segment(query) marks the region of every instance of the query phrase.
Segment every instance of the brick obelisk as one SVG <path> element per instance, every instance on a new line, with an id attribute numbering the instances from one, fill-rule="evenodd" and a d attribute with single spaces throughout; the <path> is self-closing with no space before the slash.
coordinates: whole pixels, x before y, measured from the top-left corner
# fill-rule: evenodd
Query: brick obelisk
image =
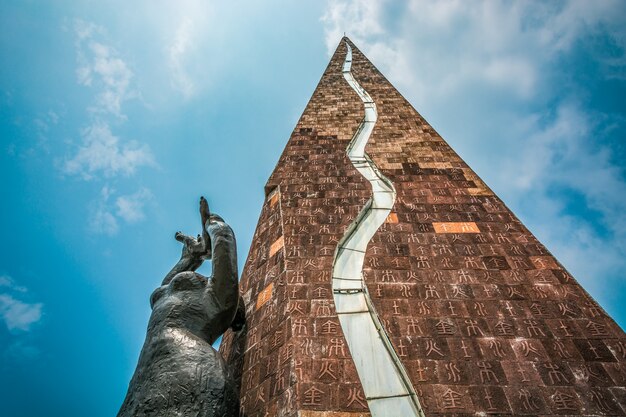
<path id="1" fill-rule="evenodd" d="M 335 52 L 266 185 L 266 197 L 240 283 L 247 306 L 247 332 L 244 339 L 226 333 L 221 349 L 236 369 L 241 382 L 242 416 L 358 417 L 370 415 L 370 407 L 335 308 L 333 293 L 333 265 L 338 245 L 372 195 L 372 187 L 345 153 L 364 117 L 364 103 L 342 74 L 349 44 L 352 50 L 352 75 L 376 105 L 378 118 L 365 150 L 379 171 L 394 185 L 396 197 L 390 214 L 368 243 L 362 274 L 373 307 L 397 358 L 405 369 L 424 415 L 484 414 L 503 415 L 626 415 L 626 335 L 549 252 L 351 42 L 345 37 Z"/>

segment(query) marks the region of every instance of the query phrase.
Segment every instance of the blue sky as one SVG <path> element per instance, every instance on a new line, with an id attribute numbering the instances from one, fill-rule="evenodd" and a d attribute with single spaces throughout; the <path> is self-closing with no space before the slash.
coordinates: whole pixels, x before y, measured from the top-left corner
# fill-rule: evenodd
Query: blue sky
<path id="1" fill-rule="evenodd" d="M 149 313 L 148 296 L 179 256 L 180 245 L 172 238 L 177 229 L 191 234 L 198 231 L 197 200 L 201 194 L 233 225 L 239 239 L 240 265 L 244 262 L 263 199 L 263 186 L 344 31 L 624 328 L 626 287 L 626 175 L 625 171 L 626 95 L 626 4 L 622 1 L 523 2 L 479 1 L 383 1 L 240 2 L 143 0 L 137 1 L 0 2 L 0 190 L 2 197 L 0 279 L 0 370 L 1 414 L 14 417 L 49 416 L 111 416 L 117 411 L 136 363 Z"/>

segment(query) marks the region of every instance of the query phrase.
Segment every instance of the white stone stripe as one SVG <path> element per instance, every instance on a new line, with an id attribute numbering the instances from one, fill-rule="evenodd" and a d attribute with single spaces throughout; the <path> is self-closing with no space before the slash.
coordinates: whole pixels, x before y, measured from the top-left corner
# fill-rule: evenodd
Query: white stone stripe
<path id="1" fill-rule="evenodd" d="M 332 287 L 337 314 L 368 403 L 372 417 L 424 416 L 419 401 L 405 370 L 390 341 L 373 306 L 364 281 L 362 271 L 367 247 L 371 239 L 387 218 L 395 201 L 395 190 L 392 183 L 379 171 L 374 163 L 364 151 L 377 119 L 376 106 L 369 94 L 360 86 L 351 73 L 352 49 L 346 41 L 347 52 L 342 71 L 345 79 L 364 103 L 365 115 L 347 149 L 347 154 L 354 166 L 372 186 L 372 197 L 366 204 L 343 236 L 337 247 L 333 264 Z"/>

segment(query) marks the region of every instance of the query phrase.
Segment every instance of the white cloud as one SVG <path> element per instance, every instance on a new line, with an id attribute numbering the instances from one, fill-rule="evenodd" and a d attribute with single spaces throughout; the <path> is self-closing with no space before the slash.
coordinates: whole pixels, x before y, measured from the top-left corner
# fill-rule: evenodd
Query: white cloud
<path id="1" fill-rule="evenodd" d="M 548 197 L 551 187 L 556 185 L 576 191 L 585 196 L 585 205 L 603 216 L 606 227 L 615 234 L 624 238 L 617 241 L 626 241 L 626 220 L 623 215 L 623 210 L 626 205 L 626 184 L 623 179 L 623 168 L 613 163 L 611 150 L 593 140 L 603 133 L 599 121 L 575 104 L 566 102 L 557 108 L 553 117 L 545 126 L 541 126 L 538 116 L 521 134 L 527 138 L 518 154 L 518 164 L 508 164 L 504 177 L 516 179 L 509 184 L 516 186 L 521 194 L 528 191 L 541 192 Z"/>
<path id="2" fill-rule="evenodd" d="M 40 320 L 42 315 L 42 309 L 43 305 L 39 303 L 30 304 L 19 300 L 7 294 L 0 294 L 0 313 L 7 327 L 10 331 L 15 330 L 29 331 L 32 325 Z"/>
<path id="3" fill-rule="evenodd" d="M 120 230 L 120 222 L 122 221 L 128 224 L 132 224 L 140 222 L 146 218 L 145 211 L 145 205 L 152 200 L 153 196 L 150 190 L 146 188 L 142 188 L 134 193 L 122 195 L 116 197 L 116 191 L 108 186 L 104 186 L 100 193 L 100 197 L 91 204 L 91 214 L 89 220 L 89 228 L 92 233 L 112 236 L 117 234 Z"/>
<path id="4" fill-rule="evenodd" d="M 118 52 L 112 47 L 100 41 L 94 39 L 97 34 L 101 34 L 105 31 L 92 23 L 77 21 L 75 25 L 75 31 L 77 39 L 77 53 L 79 65 L 76 70 L 78 83 L 85 86 L 97 88 L 95 104 L 90 108 L 93 112 L 98 113 L 112 114 L 119 117 L 123 117 L 122 110 L 122 104 L 129 99 L 135 97 L 136 93 L 131 90 L 130 86 L 133 73 L 124 60 L 120 58 Z"/>
<path id="5" fill-rule="evenodd" d="M 381 24 L 381 17 L 382 10 L 385 0 L 355 0 L 351 1 L 330 1 L 324 14 L 322 20 L 326 26 L 325 34 L 326 44 L 329 52 L 332 52 L 345 32 L 350 37 L 358 39 L 375 37 L 385 32 Z"/>
<path id="6" fill-rule="evenodd" d="M 27 291 L 25 287 L 19 286 L 8 276 L 0 276 L 0 316 L 4 322 L 8 330 L 12 332 L 17 330 L 24 332 L 31 330 L 31 327 L 41 319 L 42 315 L 43 303 L 30 303 L 22 299 Z M 16 292 L 20 293 L 20 296 L 16 295 Z"/>
<path id="7" fill-rule="evenodd" d="M 379 63 L 388 77 L 400 87 L 412 89 L 419 98 L 427 98 L 450 96 L 461 87 L 480 81 L 523 99 L 529 99 L 541 92 L 540 74 L 553 64 L 558 54 L 571 49 L 582 36 L 610 30 L 618 48 L 626 48 L 626 30 L 623 24 L 626 12 L 619 1 L 523 2 L 512 2 L 490 0 L 471 2 L 455 0 L 442 1 L 410 0 L 404 11 L 396 12 L 400 15 L 386 22 L 391 3 L 385 0 L 340 0 L 329 1 L 323 19 L 328 53 L 333 51 L 344 31 L 375 62 Z M 608 67 L 624 70 L 626 59 L 622 52 L 618 58 L 603 57 Z"/>
<path id="8" fill-rule="evenodd" d="M 14 282 L 12 278 L 6 275 L 2 275 L 1 277 L 0 275 L 0 288 L 4 287 L 10 289 L 14 291 L 22 292 L 26 292 L 27 291 L 26 287 L 20 286 L 19 286 Z"/>
<path id="9" fill-rule="evenodd" d="M 110 212 L 106 206 L 98 205 L 91 214 L 89 221 L 89 228 L 91 232 L 98 234 L 102 234 L 111 236 L 116 235 L 119 231 L 119 227 L 118 222 L 114 215 Z"/>
<path id="10" fill-rule="evenodd" d="M 94 36 L 94 34 L 102 34 L 104 31 L 102 27 L 97 25 L 92 22 L 87 22 L 80 19 L 74 20 L 74 31 L 77 37 L 77 41 L 82 41 L 90 38 Z"/>
<path id="11" fill-rule="evenodd" d="M 163 4 L 162 17 L 166 17 L 166 22 L 160 25 L 162 31 L 166 33 L 165 50 L 171 86 L 188 99 L 198 94 L 211 79 L 210 73 L 216 57 L 223 60 L 225 56 L 214 49 L 220 49 L 217 43 L 211 43 L 215 38 L 213 32 L 218 30 L 219 22 L 212 19 L 217 15 L 212 9 L 216 6 L 210 2 L 199 0 L 182 0 L 177 2 L 175 8 L 170 8 L 171 5 Z"/>
<path id="12" fill-rule="evenodd" d="M 76 71 L 78 84 L 94 89 L 93 103 L 89 108 L 90 124 L 81 130 L 81 142 L 62 164 L 62 169 L 65 174 L 78 176 L 85 180 L 112 180 L 122 176 L 131 177 L 140 167 L 154 165 L 154 158 L 149 146 L 144 143 L 123 139 L 111 131 L 112 119 L 116 122 L 127 119 L 122 109 L 125 102 L 139 96 L 132 87 L 133 72 L 117 50 L 106 41 L 106 29 L 93 23 L 77 20 L 74 24 L 78 65 Z M 115 191 L 106 184 L 102 189 L 99 197 L 89 205 L 88 225 L 90 232 L 112 236 L 120 231 L 120 220 L 129 223 L 134 223 L 144 219 L 143 205 L 151 193 L 145 188 L 132 195 L 120 196 L 112 203 L 111 199 Z M 182 38 L 177 49 L 180 54 L 185 53 L 186 44 Z M 50 115 L 51 120 L 55 120 L 54 115 Z"/>
<path id="13" fill-rule="evenodd" d="M 496 179 L 494 188 L 506 190 L 509 201 L 513 206 L 523 207 L 523 214 L 544 242 L 558 254 L 560 260 L 585 282 L 588 289 L 601 289 L 611 286 L 611 279 L 595 280 L 591 277 L 615 277 L 620 269 L 626 266 L 623 259 L 626 252 L 626 220 L 623 215 L 626 204 L 626 185 L 623 168 L 613 163 L 611 150 L 594 140 L 602 134 L 601 121 L 574 103 L 566 102 L 561 104 L 547 120 L 545 115 L 534 115 L 518 130 L 514 128 L 512 138 L 520 144 L 511 151 L 517 155 L 504 158 L 499 166 L 500 176 Z M 567 202 L 554 195 L 556 189 L 564 189 L 580 196 L 577 206 L 593 213 L 594 219 L 568 214 Z M 598 227 L 609 232 L 603 234 Z"/>
<path id="14" fill-rule="evenodd" d="M 77 72 L 78 84 L 96 88 L 94 104 L 89 108 L 93 111 L 91 124 L 81 131 L 82 143 L 77 149 L 75 154 L 64 162 L 63 170 L 66 174 L 79 175 L 88 181 L 100 173 L 105 177 L 133 174 L 138 167 L 153 164 L 153 158 L 148 146 L 134 141 L 125 142 L 111 132 L 110 123 L 106 121 L 106 115 L 125 118 L 122 112 L 123 102 L 137 95 L 131 89 L 132 72 L 116 50 L 101 40 L 106 32 L 102 27 L 90 22 L 76 20 L 74 26 L 78 63 Z M 49 117 L 56 121 L 56 113 Z M 103 224 L 107 224 L 106 215 Z"/>
<path id="15" fill-rule="evenodd" d="M 63 168 L 65 174 L 78 175 L 87 180 L 92 179 L 96 174 L 101 174 L 107 177 L 112 177 L 120 174 L 128 176 L 134 173 L 138 167 L 154 164 L 154 160 L 148 145 L 132 141 L 123 144 L 120 139 L 111 132 L 109 125 L 103 122 L 95 122 L 81 132 L 82 140 L 82 145 L 78 147 L 75 155 L 65 161 Z"/>
<path id="16" fill-rule="evenodd" d="M 194 22 L 189 18 L 185 18 L 180 24 L 176 32 L 173 40 L 168 49 L 169 64 L 171 71 L 171 79 L 173 87 L 183 93 L 184 97 L 191 97 L 195 91 L 195 86 L 193 81 L 190 76 L 186 71 L 185 64 L 185 56 L 193 46 L 191 36 L 192 38 L 194 27 Z"/>
<path id="17" fill-rule="evenodd" d="M 117 215 L 128 223 L 135 223 L 145 219 L 144 208 L 146 202 L 152 198 L 152 194 L 147 188 L 143 188 L 133 194 L 118 197 L 116 201 Z"/>

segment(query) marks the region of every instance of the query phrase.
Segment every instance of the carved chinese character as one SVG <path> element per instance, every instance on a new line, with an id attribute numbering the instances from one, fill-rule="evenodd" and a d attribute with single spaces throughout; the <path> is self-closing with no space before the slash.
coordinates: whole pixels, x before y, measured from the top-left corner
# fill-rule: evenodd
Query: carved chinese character
<path id="1" fill-rule="evenodd" d="M 296 271 L 291 275 L 289 283 L 304 283 L 304 275 L 302 271 Z"/>
<path id="2" fill-rule="evenodd" d="M 384 270 L 381 275 L 381 282 L 396 282 L 396 279 L 393 273 L 393 271 L 389 270 Z"/>
<path id="3" fill-rule="evenodd" d="M 590 320 L 586 325 L 585 327 L 590 330 L 590 332 L 592 336 L 604 336 L 608 335 L 608 333 L 604 324 L 594 322 Z"/>
<path id="4" fill-rule="evenodd" d="M 546 315 L 545 307 L 541 304 L 535 302 L 534 304 L 533 302 L 529 308 L 532 314 L 535 315 Z"/>
<path id="5" fill-rule="evenodd" d="M 464 288 L 455 285 L 455 286 L 452 287 L 452 297 L 455 298 L 469 298 L 469 295 L 465 292 Z"/>
<path id="6" fill-rule="evenodd" d="M 521 400 L 523 409 L 526 411 L 534 412 L 540 409 L 540 407 L 536 400 L 528 389 L 520 389 L 519 391 L 518 398 Z"/>
<path id="7" fill-rule="evenodd" d="M 355 403 L 359 405 L 364 408 L 367 408 L 367 405 L 362 393 L 360 389 L 355 387 L 351 387 L 349 390 L 347 407 L 351 406 Z"/>
<path id="8" fill-rule="evenodd" d="M 495 339 L 491 339 L 489 343 L 489 347 L 492 351 L 495 357 L 504 357 L 504 352 L 502 348 L 502 344 L 501 341 Z"/>
<path id="9" fill-rule="evenodd" d="M 392 306 L 392 307 L 394 311 L 393 315 L 399 315 L 400 313 L 399 309 L 400 307 L 397 300 L 394 300 Z"/>
<path id="10" fill-rule="evenodd" d="M 416 369 L 415 367 L 415 372 L 417 372 L 418 377 L 418 381 L 423 382 L 427 381 L 427 380 L 424 376 L 424 371 L 425 373 L 426 369 L 422 367 L 421 363 L 422 362 L 418 360 L 418 365 Z"/>
<path id="11" fill-rule="evenodd" d="M 321 363 L 321 369 L 317 377 L 319 379 L 324 377 L 327 376 L 335 380 L 337 380 L 336 369 L 334 369 L 334 365 L 336 364 L 330 361 L 324 360 Z"/>
<path id="12" fill-rule="evenodd" d="M 466 328 L 467 336 L 484 336 L 484 332 L 482 331 L 478 325 L 478 320 L 468 319 L 464 321 L 467 325 Z"/>
<path id="13" fill-rule="evenodd" d="M 316 298 L 322 298 L 326 297 L 327 291 L 327 289 L 321 286 L 319 287 L 317 287 L 314 291 Z"/>
<path id="14" fill-rule="evenodd" d="M 400 339 L 397 345 L 397 347 L 398 355 L 401 357 L 406 357 L 407 355 L 406 350 L 407 346 L 405 346 L 403 341 Z"/>
<path id="15" fill-rule="evenodd" d="M 418 268 L 430 268 L 430 264 L 427 257 L 418 257 L 417 259 L 416 257 L 417 267 Z"/>
<path id="16" fill-rule="evenodd" d="M 262 385 L 258 387 L 255 402 L 255 407 L 258 407 L 260 403 L 265 403 L 265 387 Z"/>
<path id="17" fill-rule="evenodd" d="M 408 298 L 408 297 L 412 297 L 412 293 L 411 293 L 409 285 L 403 284 L 401 286 L 401 292 L 402 296 Z"/>
<path id="18" fill-rule="evenodd" d="M 572 334 L 571 334 L 567 325 L 561 320 L 559 320 L 560 325 L 559 328 L 560 329 L 563 331 L 564 335 L 568 337 L 572 337 L 574 335 Z"/>
<path id="19" fill-rule="evenodd" d="M 274 395 L 279 392 L 283 391 L 285 388 L 285 370 L 286 369 L 282 368 L 277 372 L 276 382 L 274 388 Z"/>
<path id="20" fill-rule="evenodd" d="M 330 305 L 328 301 L 326 300 L 321 300 L 318 304 L 316 311 L 317 316 L 326 316 L 330 315 Z"/>
<path id="21" fill-rule="evenodd" d="M 445 367 L 447 374 L 447 378 L 449 382 L 460 382 L 461 378 L 460 375 L 460 371 L 455 363 L 451 362 L 447 364 L 446 363 Z"/>
<path id="22" fill-rule="evenodd" d="M 517 286 L 508 286 L 507 289 L 507 294 L 508 298 L 513 298 L 517 297 L 524 298 L 524 295 L 518 290 Z"/>
<path id="23" fill-rule="evenodd" d="M 505 308 L 509 313 L 512 316 L 516 315 L 515 314 L 515 310 L 513 306 L 511 305 L 509 301 L 506 301 L 505 304 L 506 307 Z"/>
<path id="24" fill-rule="evenodd" d="M 334 355 L 339 356 L 345 356 L 345 347 L 344 340 L 341 338 L 332 338 L 331 341 L 331 345 L 329 346 L 328 355 L 329 357 L 334 354 Z"/>
<path id="25" fill-rule="evenodd" d="M 529 341 L 528 340 L 524 340 L 521 344 L 522 346 L 522 350 L 525 356 L 527 357 L 531 352 L 539 356 L 541 356 L 541 352 Z"/>
<path id="26" fill-rule="evenodd" d="M 454 332 L 453 325 L 447 321 L 443 320 L 441 320 L 435 324 L 435 328 L 439 335 L 452 335 Z"/>
<path id="27" fill-rule="evenodd" d="M 572 357 L 572 356 L 567 350 L 563 342 L 556 340 L 554 343 L 554 348 L 557 353 L 560 357 L 564 359 L 568 359 Z"/>
<path id="28" fill-rule="evenodd" d="M 287 310 L 291 315 L 295 315 L 297 313 L 303 314 L 304 315 L 305 313 L 302 301 L 289 301 L 287 308 Z"/>
<path id="29" fill-rule="evenodd" d="M 276 330 L 272 338 L 271 339 L 271 347 L 274 348 L 280 345 L 282 341 L 283 331 L 281 330 Z"/>
<path id="30" fill-rule="evenodd" d="M 552 397 L 556 410 L 562 411 L 563 410 L 577 410 L 577 403 L 574 396 L 570 394 L 564 393 L 557 390 Z"/>
<path id="31" fill-rule="evenodd" d="M 480 302 L 475 302 L 474 305 L 474 310 L 475 310 L 477 315 L 481 316 L 485 316 L 486 314 L 486 308 L 484 303 Z"/>
<path id="32" fill-rule="evenodd" d="M 513 331 L 513 327 L 511 324 L 504 322 L 500 321 L 494 326 L 496 330 L 496 333 L 500 336 L 511 336 L 514 334 Z"/>
<path id="33" fill-rule="evenodd" d="M 526 373 L 520 363 L 517 363 L 518 371 L 522 378 L 522 381 L 520 382 L 529 382 L 529 380 L 527 376 L 526 377 Z"/>
<path id="34" fill-rule="evenodd" d="M 338 324 L 330 320 L 325 321 L 321 326 L 321 334 L 329 334 L 333 335 L 337 334 L 338 326 Z"/>
<path id="35" fill-rule="evenodd" d="M 317 406 L 321 404 L 322 394 L 324 394 L 324 391 L 319 389 L 313 386 L 311 388 L 304 392 L 304 400 L 303 405 Z"/>
<path id="36" fill-rule="evenodd" d="M 439 270 L 438 270 L 433 273 L 433 278 L 438 282 L 444 282 L 446 281 L 443 273 Z"/>
<path id="37" fill-rule="evenodd" d="M 301 318 L 294 320 L 292 324 L 292 333 L 297 336 L 303 335 L 307 335 L 308 333 L 307 323 L 305 319 Z"/>
<path id="38" fill-rule="evenodd" d="M 460 403 L 462 396 L 461 394 L 448 388 L 442 395 L 443 409 L 449 409 L 462 408 Z"/>
<path id="39" fill-rule="evenodd" d="M 479 369 L 479 375 L 482 383 L 489 383 L 493 381 L 499 383 L 499 380 L 495 374 L 492 370 L 492 363 L 481 361 L 476 363 Z"/>
<path id="40" fill-rule="evenodd" d="M 609 404 L 603 393 L 601 391 L 592 389 L 589 394 L 592 401 L 597 407 L 601 412 L 607 413 L 613 411 L 612 407 Z"/>
<path id="41" fill-rule="evenodd" d="M 434 285 L 427 285 L 425 286 L 426 290 L 425 297 L 426 299 L 433 298 L 440 298 L 440 296 Z"/>
<path id="42" fill-rule="evenodd" d="M 468 353 L 468 345 L 467 347 L 464 340 L 461 340 L 461 349 L 463 350 L 464 354 L 464 358 L 468 358 L 471 357 Z"/>
<path id="43" fill-rule="evenodd" d="M 406 271 L 406 280 L 408 281 L 413 280 L 418 281 L 420 280 L 416 272 L 411 270 L 412 271 Z"/>
<path id="44" fill-rule="evenodd" d="M 472 282 L 472 278 L 470 274 L 466 271 L 461 269 L 462 270 L 458 270 L 457 275 L 458 273 L 458 282 L 461 283 L 470 283 Z"/>
<path id="45" fill-rule="evenodd" d="M 558 305 L 559 311 L 561 315 L 565 317 L 570 316 L 575 316 L 577 315 L 575 311 L 568 303 L 560 302 Z"/>
<path id="46" fill-rule="evenodd" d="M 568 296 L 573 296 L 571 297 L 579 298 L 578 294 L 573 290 L 573 286 L 571 285 L 564 285 L 560 288 L 562 288 L 562 297 L 564 298 L 568 298 Z"/>
<path id="47" fill-rule="evenodd" d="M 426 350 L 427 348 L 426 355 L 427 357 L 431 355 L 433 353 L 435 353 L 443 357 L 445 356 L 438 346 L 437 347 L 437 343 L 433 340 L 431 339 L 427 339 L 429 340 L 426 340 Z"/>
<path id="48" fill-rule="evenodd" d="M 524 322 L 527 326 L 527 332 L 529 337 L 537 336 L 541 336 L 545 337 L 546 336 L 542 329 L 538 326 L 538 322 L 534 320 L 524 320 Z"/>
<path id="49" fill-rule="evenodd" d="M 492 400 L 493 398 L 490 394 L 486 388 L 484 390 L 485 395 L 484 398 L 487 402 L 488 406 L 488 410 L 491 411 L 496 410 L 496 408 L 493 404 Z"/>
<path id="50" fill-rule="evenodd" d="M 592 344 L 590 340 L 587 340 L 587 342 L 589 349 L 594 355 L 594 359 L 601 359 L 601 357 L 598 352 L 596 347 Z"/>
<path id="51" fill-rule="evenodd" d="M 473 258 L 467 257 L 465 257 L 464 265 L 466 269 L 481 269 L 481 265 Z"/>
<path id="52" fill-rule="evenodd" d="M 318 269 L 317 263 L 312 259 L 306 259 L 303 266 L 306 269 Z M 308 234 L 308 232 L 305 233 Z"/>
<path id="53" fill-rule="evenodd" d="M 543 367 L 549 370 L 548 374 L 550 381 L 552 385 L 559 384 L 564 382 L 569 384 L 569 381 L 562 371 L 561 371 L 559 366 L 555 364 L 551 363 L 546 363 Z"/>
<path id="54" fill-rule="evenodd" d="M 300 345 L 302 355 L 309 356 L 312 354 L 312 350 L 313 340 L 309 338 L 305 338 Z"/>

